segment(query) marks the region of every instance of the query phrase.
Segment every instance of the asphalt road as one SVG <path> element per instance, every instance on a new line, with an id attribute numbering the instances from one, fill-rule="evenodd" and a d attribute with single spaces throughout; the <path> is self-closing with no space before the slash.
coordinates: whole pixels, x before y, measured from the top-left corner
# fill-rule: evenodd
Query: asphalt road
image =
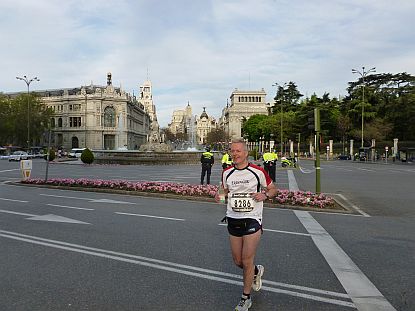
<path id="1" fill-rule="evenodd" d="M 219 223 L 225 208 L 218 204 L 96 193 L 68 191 L 7 185 L 4 181 L 19 178 L 18 164 L 0 161 L 0 295 L 0 310 L 231 310 L 236 304 L 241 291 L 240 271 L 232 264 L 225 227 Z M 411 208 L 413 193 L 414 168 L 410 166 L 383 166 L 346 162 L 322 163 L 322 191 L 341 194 L 348 204 L 364 212 L 351 215 L 316 213 L 276 209 L 265 209 L 265 229 L 256 260 L 265 266 L 264 285 L 262 291 L 253 295 L 254 304 L 251 310 L 414 310 L 415 264 L 414 212 Z M 92 166 L 56 164 L 50 166 L 49 177 L 83 177 L 108 179 L 159 180 L 193 183 L 199 182 L 199 166 Z M 314 190 L 311 162 L 304 162 L 301 170 L 290 171 L 279 169 L 277 175 L 279 188 L 291 188 L 294 180 L 300 190 Z M 377 182 L 384 177 L 403 189 L 397 194 L 406 196 L 394 198 L 387 194 L 389 183 Z M 44 177 L 44 161 L 34 161 L 34 176 Z M 220 167 L 215 167 L 211 183 L 217 183 L 220 175 Z M 356 182 L 362 179 L 369 188 L 360 190 Z"/>

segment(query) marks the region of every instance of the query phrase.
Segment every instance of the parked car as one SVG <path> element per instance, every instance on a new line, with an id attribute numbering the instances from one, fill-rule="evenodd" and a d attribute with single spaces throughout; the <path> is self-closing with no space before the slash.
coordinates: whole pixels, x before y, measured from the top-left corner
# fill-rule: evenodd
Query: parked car
<path id="1" fill-rule="evenodd" d="M 71 158 L 80 158 L 82 153 L 85 149 L 86 148 L 74 148 L 68 153 L 68 157 Z"/>
<path id="2" fill-rule="evenodd" d="M 351 156 L 349 155 L 339 155 L 337 158 L 340 160 L 351 160 Z"/>
<path id="3" fill-rule="evenodd" d="M 14 161 L 27 160 L 29 157 L 28 153 L 24 151 L 15 151 L 9 156 L 8 160 L 10 161 Z"/>

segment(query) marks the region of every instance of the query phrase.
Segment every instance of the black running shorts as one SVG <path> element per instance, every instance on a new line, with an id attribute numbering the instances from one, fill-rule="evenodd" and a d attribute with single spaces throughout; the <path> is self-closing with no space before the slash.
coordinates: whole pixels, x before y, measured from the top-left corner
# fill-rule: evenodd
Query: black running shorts
<path id="1" fill-rule="evenodd" d="M 227 220 L 228 226 L 227 226 L 229 234 L 233 236 L 242 237 L 242 236 L 252 234 L 260 230 L 262 230 L 262 226 L 257 220 L 249 218 L 238 219 L 227 217 Z"/>

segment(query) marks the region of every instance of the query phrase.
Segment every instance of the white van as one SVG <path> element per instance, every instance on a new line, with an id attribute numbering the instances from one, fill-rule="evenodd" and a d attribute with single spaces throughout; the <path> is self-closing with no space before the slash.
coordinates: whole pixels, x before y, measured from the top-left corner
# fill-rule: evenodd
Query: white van
<path id="1" fill-rule="evenodd" d="M 68 153 L 68 157 L 71 158 L 80 158 L 82 153 L 86 148 L 74 148 Z"/>

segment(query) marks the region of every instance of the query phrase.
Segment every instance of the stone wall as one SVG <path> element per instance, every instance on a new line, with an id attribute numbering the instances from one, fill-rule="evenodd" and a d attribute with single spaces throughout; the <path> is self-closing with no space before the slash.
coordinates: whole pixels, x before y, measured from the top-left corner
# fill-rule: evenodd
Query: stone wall
<path id="1" fill-rule="evenodd" d="M 117 151 L 115 150 L 93 150 L 95 157 L 94 163 L 101 164 L 110 164 L 135 165 L 139 164 L 148 165 L 160 165 L 183 164 L 199 164 L 202 151 L 192 152 L 142 152 L 134 150 Z M 220 163 L 220 156 L 219 153 L 215 158 L 215 163 Z"/>

